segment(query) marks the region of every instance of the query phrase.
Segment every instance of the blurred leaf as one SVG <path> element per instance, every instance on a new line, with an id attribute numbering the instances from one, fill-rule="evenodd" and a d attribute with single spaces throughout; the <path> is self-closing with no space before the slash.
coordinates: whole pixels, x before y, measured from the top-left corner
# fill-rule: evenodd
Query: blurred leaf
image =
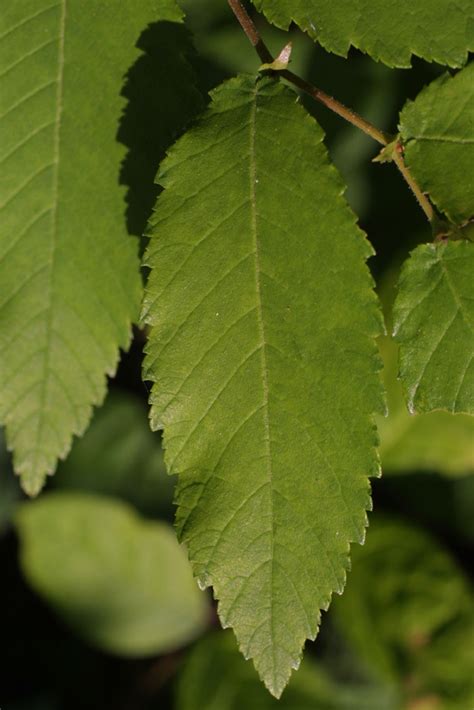
<path id="1" fill-rule="evenodd" d="M 474 49 L 474 12 L 470 0 L 459 0 L 454 4 L 447 0 L 418 0 L 412 4 L 390 0 L 279 0 L 253 0 L 254 5 L 265 13 L 270 21 L 285 29 L 293 20 L 328 50 L 346 56 L 351 45 L 367 53 L 373 58 L 390 66 L 409 67 L 412 54 L 427 60 L 451 66 L 461 66 L 467 59 L 468 51 Z"/>
<path id="2" fill-rule="evenodd" d="M 252 665 L 243 659 L 238 651 L 234 637 L 226 631 L 211 635 L 199 642 L 190 655 L 179 678 L 175 710 L 241 710 L 245 708 L 263 710 L 350 710 L 391 710 L 396 708 L 383 689 L 377 687 L 349 686 L 342 688 L 334 683 L 324 670 L 314 662 L 306 658 L 292 678 L 281 698 L 277 700 L 269 695 L 262 686 Z"/>
<path id="3" fill-rule="evenodd" d="M 400 697 L 397 687 L 391 684 L 371 682 L 367 682 L 357 684 L 351 683 L 338 683 L 335 687 L 335 695 L 337 699 L 337 710 L 401 710 Z"/>
<path id="4" fill-rule="evenodd" d="M 441 710 L 462 710 L 474 708 L 474 615 L 472 607 L 461 613 L 440 631 L 420 654 L 418 668 L 418 672 L 428 695 L 441 698 Z M 433 705 L 433 710 L 440 706 Z"/>
<path id="5" fill-rule="evenodd" d="M 263 710 L 274 708 L 297 710 L 316 710 L 320 708 L 327 710 L 337 710 L 330 681 L 319 670 L 310 668 L 310 664 L 304 660 L 301 667 L 294 675 L 281 699 L 277 700 L 268 694 L 262 685 L 251 663 L 243 659 L 231 634 L 226 632 L 215 634 L 200 642 L 192 652 L 180 677 L 177 696 L 176 710 L 239 710 L 243 708 L 257 708 Z"/>
<path id="6" fill-rule="evenodd" d="M 447 73 L 439 77 L 421 92 L 413 102 L 408 102 L 400 114 L 400 125 L 401 135 L 405 144 L 405 158 L 407 163 L 423 190 L 427 191 L 438 208 L 449 216 L 452 221 L 461 222 L 474 216 L 474 61 L 453 77 Z"/>
<path id="7" fill-rule="evenodd" d="M 451 557 L 423 532 L 398 522 L 376 518 L 371 522 L 365 546 L 354 550 L 352 568 L 344 594 L 333 602 L 332 609 L 343 633 L 372 673 L 388 680 L 399 679 L 409 701 L 429 695 L 436 695 L 443 708 L 467 708 L 472 687 L 473 635 L 473 607 L 468 583 Z"/>
<path id="8" fill-rule="evenodd" d="M 420 245 L 412 252 L 401 270 L 398 294 L 394 307 L 394 336 L 400 345 L 400 375 L 409 410 L 421 413 L 439 409 L 474 414 L 474 299 L 472 295 L 472 288 L 474 281 L 474 243 L 462 241 L 450 241 Z"/>
<path id="9" fill-rule="evenodd" d="M 15 517 L 21 544 L 21 566 L 29 583 L 57 612 L 76 633 L 94 645 L 119 655 L 140 656 L 170 651 L 186 643 L 199 634 L 205 625 L 207 610 L 206 597 L 197 588 L 183 549 L 179 545 L 171 528 L 164 524 L 143 521 L 126 505 L 112 499 L 79 493 L 51 493 L 36 501 L 22 504 Z"/>
<path id="10" fill-rule="evenodd" d="M 119 496 L 145 512 L 152 513 L 165 510 L 171 505 L 173 492 L 174 479 L 166 474 L 159 435 L 150 432 L 146 404 L 136 396 L 123 391 L 111 390 L 104 406 L 96 412 L 91 425 L 83 438 L 75 442 L 69 456 L 59 467 L 55 485 L 64 488 L 80 489 Z"/>

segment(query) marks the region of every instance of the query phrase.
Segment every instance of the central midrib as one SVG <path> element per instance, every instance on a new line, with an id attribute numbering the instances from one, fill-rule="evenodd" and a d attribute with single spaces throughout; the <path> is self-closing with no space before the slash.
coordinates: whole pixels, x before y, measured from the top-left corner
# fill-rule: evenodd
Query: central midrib
<path id="1" fill-rule="evenodd" d="M 270 606 L 271 627 L 272 639 L 273 672 L 275 675 L 275 659 L 273 641 L 274 632 L 273 623 L 273 567 L 274 553 L 273 476 L 270 431 L 269 411 L 269 393 L 267 373 L 267 365 L 265 331 L 262 307 L 262 299 L 260 274 L 261 270 L 260 263 L 259 244 L 257 230 L 257 204 L 256 193 L 257 177 L 256 154 L 256 122 L 258 91 L 258 85 L 255 86 L 250 118 L 250 148 L 249 152 L 251 231 L 254 243 L 255 283 L 257 303 L 256 313 L 260 337 L 260 345 L 263 394 L 263 413 L 266 447 L 267 473 L 270 489 L 271 542 L 270 547 L 270 587 L 271 591 Z M 274 683 L 276 679 L 274 674 Z"/>
<path id="2" fill-rule="evenodd" d="M 59 177 L 61 116 L 63 105 L 64 52 L 66 13 L 66 0 L 61 1 L 61 14 L 59 24 L 58 65 L 56 80 L 57 87 L 56 94 L 56 105 L 54 125 L 53 150 L 52 212 L 51 221 L 51 241 L 48 268 L 49 274 L 46 313 L 46 325 L 43 367 L 43 375 L 41 379 L 40 401 L 38 411 L 38 420 L 36 442 L 34 453 L 36 455 L 40 443 L 44 425 L 44 418 L 43 414 L 49 380 L 50 356 L 53 312 L 53 279 L 55 263 L 57 241 L 58 223 Z"/>

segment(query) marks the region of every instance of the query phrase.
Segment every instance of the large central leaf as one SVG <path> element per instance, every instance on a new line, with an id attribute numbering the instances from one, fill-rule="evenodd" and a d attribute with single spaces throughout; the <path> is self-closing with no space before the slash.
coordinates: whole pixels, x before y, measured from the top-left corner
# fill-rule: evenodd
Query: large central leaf
<path id="1" fill-rule="evenodd" d="M 179 475 L 177 524 L 202 587 L 213 584 L 223 624 L 233 626 L 245 657 L 250 657 L 270 690 L 278 696 L 298 663 L 305 639 L 316 637 L 320 609 L 328 606 L 332 591 L 343 591 L 350 541 L 362 541 L 370 502 L 368 476 L 378 473 L 372 413 L 382 407 L 374 335 L 379 332 L 380 318 L 365 260 L 371 252 L 341 194 L 344 190 L 336 171 L 329 166 L 320 128 L 296 102 L 294 94 L 273 81 L 243 77 L 225 84 L 214 93 L 212 106 L 198 125 L 179 141 L 164 164 L 159 179 L 165 188 L 153 216 L 147 262 L 152 268 L 145 304 L 145 321 L 152 326 L 146 360 L 146 376 L 153 381 L 151 418 L 154 429 L 164 428 L 168 470 Z"/>

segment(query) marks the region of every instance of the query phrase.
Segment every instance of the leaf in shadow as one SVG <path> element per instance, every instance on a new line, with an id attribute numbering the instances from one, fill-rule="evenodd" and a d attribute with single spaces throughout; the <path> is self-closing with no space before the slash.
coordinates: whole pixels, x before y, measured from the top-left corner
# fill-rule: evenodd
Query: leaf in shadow
<path id="1" fill-rule="evenodd" d="M 181 22 L 159 21 L 148 26 L 141 34 L 136 46 L 144 52 L 128 71 L 122 93 L 128 101 L 118 131 L 117 140 L 130 148 L 121 166 L 120 183 L 128 187 L 127 196 L 126 220 L 129 233 L 142 236 L 160 189 L 154 182 L 158 166 L 168 148 L 203 107 L 205 99 L 198 87 L 193 64 L 196 57 L 189 32 Z"/>

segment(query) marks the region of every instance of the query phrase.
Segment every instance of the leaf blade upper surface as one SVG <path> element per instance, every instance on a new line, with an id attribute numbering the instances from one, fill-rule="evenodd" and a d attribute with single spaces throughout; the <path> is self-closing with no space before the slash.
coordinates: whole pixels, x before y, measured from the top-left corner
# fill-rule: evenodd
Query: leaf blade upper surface
<path id="1" fill-rule="evenodd" d="M 384 364 L 383 379 L 385 386 L 388 416 L 377 416 L 376 420 L 380 441 L 379 451 L 384 475 L 397 474 L 409 474 L 415 471 L 435 472 L 450 477 L 463 477 L 471 475 L 474 470 L 474 417 L 464 414 L 453 414 L 442 410 L 419 414 L 410 414 L 407 408 L 402 383 L 398 377 L 399 367 L 399 347 L 392 336 L 393 314 L 396 286 L 399 279 L 399 265 L 396 264 L 387 271 L 380 281 L 378 291 L 383 306 L 387 333 L 379 338 L 379 347 Z"/>
<path id="2" fill-rule="evenodd" d="M 349 48 L 353 46 L 390 66 L 409 67 L 412 55 L 451 66 L 462 66 L 467 60 L 468 51 L 474 49 L 474 11 L 470 0 L 453 3 L 448 0 L 417 0 L 416 4 L 405 0 L 395 3 L 390 0 L 298 0 L 253 0 L 254 5 L 265 14 L 270 21 L 285 29 L 294 21 L 329 51 L 346 56 Z"/>
<path id="3" fill-rule="evenodd" d="M 446 213 L 453 222 L 461 222 L 474 217 L 474 61 L 452 77 L 447 73 L 433 82 L 421 92 L 416 99 L 405 106 L 400 115 L 400 132 L 405 145 L 405 157 L 407 164 L 422 188 L 428 192 L 432 200 L 440 210 Z"/>
<path id="4" fill-rule="evenodd" d="M 0 158 L 3 167 L 0 176 L 1 233 L 0 238 L 0 417 L 6 425 L 8 446 L 14 450 L 15 468 L 30 495 L 38 492 L 47 474 L 53 472 L 57 459 L 68 452 L 73 434 L 82 434 L 94 406 L 103 400 L 107 376 L 114 373 L 120 348 L 129 344 L 132 319 L 137 315 L 141 291 L 137 241 L 126 233 L 124 191 L 118 184 L 121 161 L 126 151 L 115 139 L 125 99 L 120 96 L 126 71 L 139 53 L 135 45 L 146 24 L 157 17 L 181 22 L 181 14 L 173 0 L 140 3 L 111 1 L 96 3 L 86 11 L 79 0 L 61 0 L 54 5 L 33 0 L 20 0 L 3 7 L 0 23 Z"/>
<path id="5" fill-rule="evenodd" d="M 270 691 L 279 696 L 299 658 L 304 640 L 316 636 L 320 609 L 328 606 L 332 591 L 343 589 L 349 541 L 363 540 L 369 498 L 368 476 L 379 472 L 371 414 L 382 407 L 373 336 L 380 330 L 380 317 L 364 261 L 371 253 L 341 195 L 343 188 L 335 170 L 328 165 L 320 129 L 295 101 L 294 94 L 272 81 L 242 77 L 227 83 L 214 93 L 212 106 L 201 121 L 174 146 L 158 178 L 165 188 L 150 224 L 150 241 L 146 261 L 152 268 L 144 304 L 144 321 L 151 326 L 144 376 L 154 382 L 150 401 L 152 428 L 163 428 L 168 471 L 179 474 L 177 525 L 201 584 L 213 585 L 223 625 L 233 626 L 245 657 L 251 657 Z"/>
<path id="6" fill-rule="evenodd" d="M 423 245 L 414 250 L 401 272 L 398 295 L 394 309 L 394 335 L 400 346 L 400 375 L 410 411 L 420 413 L 439 409 L 474 414 L 474 301 L 472 297 L 472 285 L 474 281 L 474 244 L 463 241 L 449 241 Z"/>

